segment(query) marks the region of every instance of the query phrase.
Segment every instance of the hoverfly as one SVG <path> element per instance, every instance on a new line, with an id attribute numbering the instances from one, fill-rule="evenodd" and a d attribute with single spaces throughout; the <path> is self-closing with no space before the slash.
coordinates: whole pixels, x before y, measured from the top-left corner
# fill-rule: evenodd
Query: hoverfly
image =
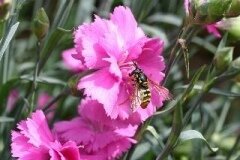
<path id="1" fill-rule="evenodd" d="M 151 96 L 152 97 L 150 89 L 156 89 L 157 92 L 165 99 L 170 99 L 169 91 L 165 88 L 162 86 L 160 86 L 148 78 L 144 72 L 140 69 L 136 63 L 137 62 L 133 62 L 134 67 L 135 67 L 133 71 L 129 73 L 130 79 L 131 77 L 133 82 L 134 82 L 133 86 L 135 87 L 134 91 L 135 90 L 133 95 L 131 108 L 134 109 L 135 109 L 137 105 L 136 103 L 138 102 L 143 109 L 147 108 L 147 107 L 151 100 Z"/>

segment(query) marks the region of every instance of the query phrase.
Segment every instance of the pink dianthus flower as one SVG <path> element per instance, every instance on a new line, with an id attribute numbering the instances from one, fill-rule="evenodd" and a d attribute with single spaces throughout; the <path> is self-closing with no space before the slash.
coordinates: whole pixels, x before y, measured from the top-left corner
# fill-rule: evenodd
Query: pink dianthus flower
<path id="1" fill-rule="evenodd" d="M 12 131 L 12 137 L 11 150 L 12 156 L 20 160 L 28 160 L 32 159 L 39 160 L 50 160 L 48 159 L 55 160 L 80 160 L 80 156 L 78 148 L 73 141 L 67 141 L 66 143 L 62 144 L 57 140 L 51 132 L 46 121 L 46 118 L 44 114 L 41 110 L 38 110 L 32 114 L 32 117 L 20 122 L 17 127 L 18 131 Z"/>
<path id="2" fill-rule="evenodd" d="M 20 96 L 19 91 L 16 89 L 12 89 L 9 94 L 7 99 L 6 110 L 7 112 L 11 112 L 14 108 L 14 107 L 16 104 L 16 103 Z"/>
<path id="3" fill-rule="evenodd" d="M 37 109 L 44 109 L 44 108 L 50 101 L 50 99 L 51 101 L 53 97 L 51 96 L 46 92 L 41 92 L 38 97 L 37 100 Z M 46 115 L 47 119 L 50 120 L 53 118 L 54 114 L 54 113 L 52 110 L 50 113 L 49 111 Z M 51 107 L 51 109 L 56 109 L 56 104 L 53 104 Z"/>
<path id="4" fill-rule="evenodd" d="M 103 160 L 116 158 L 122 154 L 125 151 L 131 147 L 131 144 L 137 142 L 133 138 L 137 129 L 137 125 L 132 125 L 127 121 L 116 119 L 114 120 L 107 116 L 105 111 L 102 105 L 95 100 L 91 100 L 87 99 L 79 106 L 79 112 L 80 116 L 69 121 L 65 121 L 59 122 L 54 125 L 54 129 L 59 137 L 63 142 L 70 141 L 68 140 L 74 141 L 79 145 L 83 145 L 84 147 L 80 149 L 81 158 L 88 160 L 94 159 Z"/>
<path id="5" fill-rule="evenodd" d="M 74 34 L 75 50 L 76 54 L 72 54 L 74 58 L 80 60 L 86 69 L 97 69 L 97 71 L 92 74 L 82 78 L 78 85 L 78 89 L 85 89 L 85 94 L 95 100 L 102 104 L 108 116 L 114 119 L 118 118 L 127 119 L 133 114 L 138 114 L 140 118 L 140 122 L 143 121 L 154 113 L 156 109 L 162 106 L 162 102 L 168 98 L 168 91 L 162 87 L 153 87 L 159 84 L 164 77 L 163 71 L 165 67 L 163 58 L 161 55 L 163 48 L 163 41 L 156 38 L 148 38 L 138 26 L 136 21 L 130 9 L 126 7 L 120 6 L 115 8 L 109 19 L 110 20 L 102 19 L 95 15 L 95 21 L 89 24 L 84 24 L 78 27 Z M 133 83 L 129 75 L 135 68 L 134 63 L 137 65 L 152 83 L 149 83 L 149 88 L 151 93 L 150 102 L 146 108 L 147 109 L 142 109 L 139 102 L 134 106 L 133 105 L 133 101 L 140 102 L 135 97 L 139 97 L 136 92 L 136 84 Z M 161 93 L 161 88 L 164 91 Z"/>

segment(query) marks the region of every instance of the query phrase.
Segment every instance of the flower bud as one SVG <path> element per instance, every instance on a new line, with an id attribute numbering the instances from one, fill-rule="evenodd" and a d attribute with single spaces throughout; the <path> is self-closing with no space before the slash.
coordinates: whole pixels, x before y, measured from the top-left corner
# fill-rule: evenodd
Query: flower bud
<path id="1" fill-rule="evenodd" d="M 222 30 L 226 30 L 229 34 L 229 37 L 234 39 L 235 40 L 240 40 L 240 16 L 232 18 L 228 18 L 221 21 L 216 24 L 217 27 Z"/>
<path id="2" fill-rule="evenodd" d="M 81 79 L 81 76 L 77 75 L 75 75 L 71 77 L 68 81 L 68 86 L 70 89 L 71 95 L 75 96 L 76 97 L 80 97 L 84 94 L 79 90 L 78 91 L 77 84 L 78 84 L 80 79 Z"/>
<path id="3" fill-rule="evenodd" d="M 42 8 L 38 10 L 35 17 L 33 21 L 33 31 L 35 35 L 36 35 L 38 39 L 40 39 L 45 38 L 43 37 L 47 34 L 49 27 L 49 20 L 47 15 L 43 8 Z"/>
<path id="4" fill-rule="evenodd" d="M 225 48 L 221 48 L 217 50 L 214 60 L 214 64 L 216 69 L 219 73 L 221 73 L 227 70 L 232 61 L 233 57 L 233 49 L 235 48 L 231 47 L 223 47 Z"/>
<path id="5" fill-rule="evenodd" d="M 83 95 L 83 93 L 81 89 L 80 91 L 77 87 L 78 84 L 82 77 L 83 78 L 85 76 L 86 76 L 96 71 L 97 70 L 93 69 L 91 70 L 87 70 L 72 76 L 68 81 L 68 86 L 70 89 L 72 95 L 78 97 L 82 97 Z"/>
<path id="6" fill-rule="evenodd" d="M 3 19 L 5 19 L 7 16 L 8 15 L 11 2 L 12 1 L 5 1 L 7 0 L 3 1 L 5 0 L 0 0 L 0 20 Z"/>
<path id="7" fill-rule="evenodd" d="M 237 58 L 233 61 L 231 66 L 233 67 L 231 68 L 235 68 L 234 69 L 239 71 L 240 69 L 240 57 Z M 240 74 L 238 74 L 238 75 L 234 77 L 234 80 L 239 83 L 240 81 Z"/>
<path id="8" fill-rule="evenodd" d="M 232 63 L 232 67 L 236 69 L 240 69 L 240 57 L 236 58 Z"/>
<path id="9" fill-rule="evenodd" d="M 203 0 L 191 0 L 189 6 L 189 13 L 192 23 L 201 24 L 210 24 L 218 21 L 222 19 L 229 8 L 232 0 L 207 0 L 209 1 Z"/>
<path id="10" fill-rule="evenodd" d="M 226 14 L 227 17 L 235 17 L 240 15 L 240 0 L 232 0 L 232 2 Z"/>

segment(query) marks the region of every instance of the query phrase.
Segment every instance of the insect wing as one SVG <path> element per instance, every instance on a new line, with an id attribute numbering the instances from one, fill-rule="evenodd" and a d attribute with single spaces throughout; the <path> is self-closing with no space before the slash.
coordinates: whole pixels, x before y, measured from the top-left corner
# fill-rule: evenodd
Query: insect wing
<path id="1" fill-rule="evenodd" d="M 155 89 L 158 93 L 160 97 L 161 95 L 162 99 L 167 100 L 171 100 L 172 98 L 172 96 L 167 88 L 164 87 L 159 85 L 151 80 L 149 80 L 150 85 L 152 89 Z"/>

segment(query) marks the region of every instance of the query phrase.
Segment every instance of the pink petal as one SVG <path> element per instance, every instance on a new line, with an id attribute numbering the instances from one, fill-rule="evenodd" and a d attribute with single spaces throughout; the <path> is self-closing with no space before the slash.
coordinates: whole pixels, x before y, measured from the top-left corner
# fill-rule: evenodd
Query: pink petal
<path id="1" fill-rule="evenodd" d="M 48 94 L 49 93 L 43 92 L 39 94 L 37 101 L 37 108 L 39 109 L 43 109 L 43 107 L 53 98 Z"/>
<path id="2" fill-rule="evenodd" d="M 162 51 L 163 47 L 163 42 L 158 39 L 152 39 L 145 44 L 143 52 L 136 61 L 139 66 L 147 76 L 148 78 L 157 83 L 158 83 L 164 78 L 164 74 L 162 71 L 164 70 L 165 66 L 163 57 L 160 55 Z"/>
<path id="3" fill-rule="evenodd" d="M 145 37 L 141 38 L 135 41 L 135 43 L 131 43 L 133 44 L 129 45 L 127 51 L 128 49 L 128 56 L 126 60 L 126 61 L 130 61 L 134 60 L 138 58 L 141 53 L 142 55 L 142 50 L 145 43 L 146 43 L 147 39 L 148 38 Z"/>
<path id="4" fill-rule="evenodd" d="M 22 121 L 18 126 L 18 129 L 20 129 L 22 134 L 28 138 L 29 138 L 29 143 L 30 143 L 37 147 L 42 145 L 47 146 L 48 146 L 51 141 L 53 141 L 53 137 L 48 126 L 47 121 L 46 123 L 46 118 L 44 114 L 41 110 L 37 110 L 37 111 L 33 113 L 31 119 L 29 117 L 26 121 Z"/>
<path id="5" fill-rule="evenodd" d="M 204 26 L 207 28 L 208 32 L 212 34 L 217 38 L 221 38 L 221 35 L 217 28 L 216 24 L 212 24 Z"/>
<path id="6" fill-rule="evenodd" d="M 120 82 L 111 74 L 109 73 L 107 69 L 103 69 L 98 71 L 97 71 L 94 73 L 81 79 L 81 80 L 78 85 L 78 89 L 86 88 L 85 89 L 85 94 L 86 94 L 92 98 L 93 100 L 97 100 L 99 102 L 104 105 L 105 110 L 107 114 L 113 118 L 117 118 L 112 116 L 112 112 L 115 104 L 116 104 L 117 98 L 119 91 L 119 86 Z"/>
<path id="7" fill-rule="evenodd" d="M 19 96 L 19 91 L 15 89 L 11 90 L 8 96 L 6 108 L 7 112 L 13 111 L 12 110 L 16 103 L 19 98 L 20 94 Z"/>
<path id="8" fill-rule="evenodd" d="M 41 92 L 38 97 L 37 100 L 37 109 L 43 109 L 50 101 L 50 99 L 51 101 L 53 97 L 51 96 L 46 92 Z M 54 111 L 50 111 L 52 112 L 48 112 L 46 115 L 47 119 L 50 120 L 52 119 L 54 115 Z M 56 109 L 57 105 L 56 107 L 56 104 L 53 104 L 51 107 L 51 109 Z"/>
<path id="9" fill-rule="evenodd" d="M 15 131 L 12 132 L 12 137 L 11 152 L 13 157 L 20 157 L 24 160 L 31 160 L 33 156 L 34 158 L 36 155 L 36 159 L 39 160 L 45 160 L 49 159 L 49 157 L 48 153 L 47 148 L 35 148 L 32 144 L 28 143 L 28 138 L 27 138 L 21 134 Z"/>
<path id="10" fill-rule="evenodd" d="M 85 67 L 82 63 L 82 61 L 74 58 L 73 55 L 77 55 L 76 49 L 74 48 L 70 49 L 69 49 L 62 52 L 62 56 L 63 62 L 66 68 L 70 70 L 70 71 L 77 72 L 78 72 L 84 69 Z"/>
<path id="11" fill-rule="evenodd" d="M 189 14 L 189 7 L 190 3 L 189 0 L 184 0 L 184 8 L 187 15 Z"/>
<path id="12" fill-rule="evenodd" d="M 64 144 L 60 151 L 65 159 L 68 160 L 80 160 L 80 156 L 78 148 L 74 142 L 70 141 L 68 141 L 68 142 Z"/>
<path id="13" fill-rule="evenodd" d="M 118 29 L 122 36 L 126 44 L 130 44 L 137 39 L 138 39 L 145 36 L 142 30 L 137 27 L 137 23 L 131 11 L 128 7 L 118 6 L 120 7 L 115 7 L 115 8 L 112 15 L 111 14 L 110 19 L 118 28 Z"/>
<path id="14" fill-rule="evenodd" d="M 101 45 L 109 56 L 114 58 L 119 61 L 121 60 L 122 56 L 125 56 L 123 55 L 128 53 L 125 53 L 126 49 L 125 43 L 118 31 L 116 27 L 110 22 L 108 24 L 109 31 L 104 34 L 104 37 L 101 38 L 99 42 L 99 45 Z"/>
<path id="15" fill-rule="evenodd" d="M 75 37 L 74 41 L 76 45 L 75 46 L 77 53 L 83 56 L 84 58 L 84 64 L 89 68 L 96 68 L 104 66 L 105 66 L 106 63 L 101 59 L 108 57 L 104 49 L 98 44 L 99 40 L 107 31 L 107 23 L 109 23 L 105 20 L 103 20 L 96 16 L 94 22 L 90 24 L 85 24 L 79 27 L 74 33 Z"/>
<path id="16" fill-rule="evenodd" d="M 130 96 L 128 91 L 132 88 L 129 88 L 129 86 L 124 84 L 124 83 L 125 82 L 121 83 L 120 88 L 120 92 L 118 96 L 118 100 L 117 100 L 118 102 L 114 108 L 114 112 L 113 113 L 117 114 L 119 118 L 124 119 L 122 120 L 129 118 L 129 117 L 132 113 L 131 106 L 131 94 Z"/>
<path id="17" fill-rule="evenodd" d="M 170 96 L 169 91 L 165 88 L 161 86 L 154 86 L 152 83 L 151 88 L 151 100 L 154 106 L 157 106 L 159 108 L 163 105 L 163 101 L 164 101 L 170 98 Z"/>
<path id="18" fill-rule="evenodd" d="M 100 124 L 99 121 L 100 119 L 102 124 L 107 124 L 112 120 L 108 117 L 107 116 L 102 104 L 101 104 L 95 100 L 92 100 L 88 98 L 84 100 L 83 100 L 79 106 L 79 114 L 85 119 L 96 122 Z"/>
<path id="19" fill-rule="evenodd" d="M 54 129 L 60 138 L 62 138 L 65 142 L 69 140 L 71 140 L 77 143 L 78 144 L 87 144 L 91 142 L 93 138 L 92 137 L 94 136 L 91 130 L 90 128 L 89 130 L 89 124 L 84 121 L 83 119 L 78 117 L 70 121 L 64 121 L 55 123 L 54 128 Z M 75 136 L 78 135 L 80 136 Z"/>

